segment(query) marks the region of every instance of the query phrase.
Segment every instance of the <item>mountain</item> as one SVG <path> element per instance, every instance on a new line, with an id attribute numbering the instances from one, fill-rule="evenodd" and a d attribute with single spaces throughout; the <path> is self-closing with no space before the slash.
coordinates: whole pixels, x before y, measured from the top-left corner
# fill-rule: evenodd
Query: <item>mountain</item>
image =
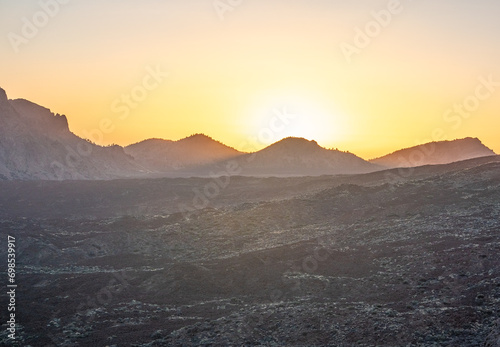
<path id="1" fill-rule="evenodd" d="M 192 176 L 207 176 L 217 172 L 221 175 L 291 176 L 364 173 L 380 169 L 377 165 L 371 164 L 352 154 L 322 148 L 316 142 L 298 138 L 287 138 L 253 154 L 242 153 L 203 134 L 198 134 L 176 141 L 150 139 L 123 148 L 119 146 L 104 147 L 96 145 L 75 135 L 69 130 L 67 118 L 63 115 L 54 114 L 48 109 L 23 99 L 9 100 L 4 90 L 0 88 L 0 179 L 39 180 L 86 179 L 95 180 L 133 177 Z M 240 164 L 234 165 L 234 159 Z"/>
<path id="2" fill-rule="evenodd" d="M 29 180 L 38 179 L 49 180 L 72 179 L 108 179 L 120 177 L 132 177 L 140 173 L 139 167 L 133 163 L 133 158 L 125 154 L 120 146 L 104 147 L 98 146 L 78 137 L 69 131 L 67 118 L 63 115 L 56 115 L 46 108 L 23 99 L 9 100 L 4 90 L 0 88 L 0 179 L 11 179 Z"/>
<path id="3" fill-rule="evenodd" d="M 470 159 L 495 155 L 495 152 L 487 147 L 477 138 L 466 137 L 467 138 L 450 141 L 431 142 L 426 144 L 400 150 L 379 158 L 370 160 L 371 163 L 391 168 L 404 167 L 413 167 L 425 165 L 430 165 L 445 164 Z"/>
<path id="4" fill-rule="evenodd" d="M 140 165 L 149 170 L 163 172 L 189 169 L 198 166 L 233 158 L 244 154 L 217 141 L 203 134 L 196 134 L 189 137 L 176 141 L 157 139 L 150 139 L 125 147 L 125 152 L 133 157 Z"/>
<path id="5" fill-rule="evenodd" d="M 67 116 L 52 113 L 49 109 L 23 99 L 9 100 L 4 90 L 0 88 L 0 180 L 101 180 L 120 178 L 155 177 L 179 177 L 223 175 L 260 176 L 309 176 L 366 173 L 394 167 L 409 167 L 433 164 L 444 164 L 473 158 L 496 155 L 493 151 L 482 144 L 480 140 L 475 138 L 430 143 L 402 150 L 368 162 L 351 153 L 322 148 L 314 141 L 292 137 L 281 140 L 255 153 L 242 153 L 203 134 L 196 134 L 178 141 L 150 139 L 125 147 L 115 146 L 101 147 L 77 136 L 69 130 Z"/>
<path id="6" fill-rule="evenodd" d="M 316 141 L 311 141 L 301 138 L 289 137 L 271 145 L 255 153 L 247 154 L 236 158 L 236 162 L 232 161 L 224 163 L 226 167 L 232 166 L 232 171 L 238 170 L 238 175 L 249 176 L 311 176 L 341 174 L 351 174 L 364 173 L 376 171 L 381 169 L 378 165 L 372 164 L 358 157 L 351 153 L 326 149 L 319 146 Z"/>

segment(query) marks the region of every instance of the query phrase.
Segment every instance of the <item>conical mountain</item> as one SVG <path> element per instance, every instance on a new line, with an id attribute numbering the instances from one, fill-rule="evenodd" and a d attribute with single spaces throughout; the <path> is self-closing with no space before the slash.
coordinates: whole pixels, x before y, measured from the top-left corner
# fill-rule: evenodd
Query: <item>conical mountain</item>
<path id="1" fill-rule="evenodd" d="M 351 153 L 334 150 L 326 149 L 318 145 L 316 141 L 310 141 L 302 138 L 290 137 L 273 144 L 255 153 L 246 155 L 237 159 L 238 164 L 241 168 L 241 175 L 248 176 L 301 176 L 305 175 L 310 176 L 340 174 L 356 174 L 377 171 L 380 167 L 370 163 Z"/>

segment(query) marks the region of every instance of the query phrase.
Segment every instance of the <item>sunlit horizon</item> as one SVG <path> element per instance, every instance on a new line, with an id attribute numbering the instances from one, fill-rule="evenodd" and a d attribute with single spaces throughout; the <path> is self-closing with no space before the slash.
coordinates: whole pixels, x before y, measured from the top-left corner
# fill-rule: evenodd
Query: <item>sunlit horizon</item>
<path id="1" fill-rule="evenodd" d="M 259 150 L 290 135 L 316 141 L 323 147 L 349 151 L 367 160 L 426 142 L 475 137 L 500 154 L 500 141 L 498 137 L 500 100 L 500 46 L 495 35 L 500 31 L 500 4 L 491 0 L 476 4 L 460 1 L 360 1 L 355 3 L 288 1 L 267 2 L 260 0 L 242 3 L 220 13 L 211 1 L 195 0 L 185 3 L 147 1 L 136 3 L 131 1 L 113 2 L 84 1 L 58 2 L 57 8 L 44 9 L 39 2 L 30 0 L 19 4 L 0 0 L 0 26 L 2 59 L 0 85 L 11 99 L 23 98 L 67 116 L 71 132 L 102 145 L 116 144 L 124 146 L 152 138 L 178 140 L 195 133 L 202 133 L 241 151 Z M 287 122 L 275 121 L 277 112 L 296 115 Z M 22 33 L 34 25 L 34 31 L 28 37 Z M 102 131 L 102 122 L 108 124 L 106 131 Z M 101 136 L 91 136 L 97 129 Z"/>

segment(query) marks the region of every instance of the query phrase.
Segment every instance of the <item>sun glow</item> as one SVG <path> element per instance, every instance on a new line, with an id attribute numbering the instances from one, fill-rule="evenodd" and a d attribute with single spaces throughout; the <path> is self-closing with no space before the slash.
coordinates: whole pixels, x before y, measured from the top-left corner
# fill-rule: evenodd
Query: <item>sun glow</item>
<path id="1" fill-rule="evenodd" d="M 10 98 L 23 98 L 67 116 L 71 132 L 86 138 L 103 124 L 112 124 L 102 136 L 95 136 L 94 142 L 104 145 L 115 143 L 124 146 L 150 138 L 180 139 L 195 133 L 204 133 L 240 151 L 258 150 L 289 135 L 316 140 L 323 147 L 348 150 L 366 159 L 376 157 L 432 139 L 435 131 L 442 130 L 447 141 L 470 136 L 477 137 L 500 153 L 499 127 L 500 89 L 495 86 L 500 78 L 500 46 L 498 42 L 500 2 L 491 0 L 476 2 L 446 0 L 419 2 L 401 13 L 379 36 L 370 37 L 370 46 L 362 48 L 355 46 L 374 20 L 373 13 L 386 13 L 387 3 L 366 0 L 350 2 L 330 1 L 249 1 L 237 6 L 238 1 L 215 1 L 230 6 L 223 21 L 208 0 L 176 1 L 72 1 L 63 6 L 63 1 L 45 1 L 60 4 L 60 12 L 52 18 L 36 0 L 0 2 L 0 30 L 7 34 L 1 42 L 0 87 L 6 90 Z M 484 99 L 466 119 L 459 114 L 447 114 L 474 95 L 479 78 L 492 79 L 491 97 Z M 169 75 L 156 87 L 132 99 L 130 105 L 113 104 L 132 91 L 142 91 L 144 79 L 148 80 L 148 66 Z M 297 115 L 289 123 L 277 122 L 274 110 Z M 42 28 L 32 23 L 39 18 L 50 18 L 50 23 Z M 347 44 L 357 49 L 347 58 L 342 49 Z M 121 118 L 124 107 L 129 107 L 130 116 Z"/>
<path id="2" fill-rule="evenodd" d="M 255 147 L 261 148 L 287 137 L 301 137 L 310 140 L 316 140 L 321 145 L 329 145 L 343 139 L 347 131 L 345 121 L 346 117 L 339 111 L 335 109 L 335 105 L 320 102 L 317 97 L 308 96 L 304 93 L 284 93 L 268 92 L 261 95 L 251 108 L 246 118 L 248 122 L 247 127 L 247 136 Z"/>

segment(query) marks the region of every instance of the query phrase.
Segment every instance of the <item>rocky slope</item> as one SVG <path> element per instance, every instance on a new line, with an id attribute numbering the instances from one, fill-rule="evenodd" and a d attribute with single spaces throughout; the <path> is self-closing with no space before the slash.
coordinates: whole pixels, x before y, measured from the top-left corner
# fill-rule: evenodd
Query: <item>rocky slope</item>
<path id="1" fill-rule="evenodd" d="M 193 187 L 201 190 L 213 183 L 213 179 L 173 179 L 78 182 L 0 182 L 0 228 L 16 238 L 19 288 L 19 345 L 98 346 L 181 346 L 218 345 L 329 346 L 497 346 L 500 338 L 500 234 L 500 158 L 492 157 L 445 165 L 417 168 L 397 181 L 390 179 L 400 173 L 399 169 L 356 176 L 275 178 L 238 177 L 211 199 L 210 205 L 185 215 L 180 206 L 193 202 Z M 2 326 L 0 344 L 8 341 Z M 6 296 L 0 296 L 0 305 L 6 308 Z M 0 250 L 0 258 L 6 258 L 6 248 Z M 36 208 L 39 201 L 44 201 L 44 208 Z"/>

